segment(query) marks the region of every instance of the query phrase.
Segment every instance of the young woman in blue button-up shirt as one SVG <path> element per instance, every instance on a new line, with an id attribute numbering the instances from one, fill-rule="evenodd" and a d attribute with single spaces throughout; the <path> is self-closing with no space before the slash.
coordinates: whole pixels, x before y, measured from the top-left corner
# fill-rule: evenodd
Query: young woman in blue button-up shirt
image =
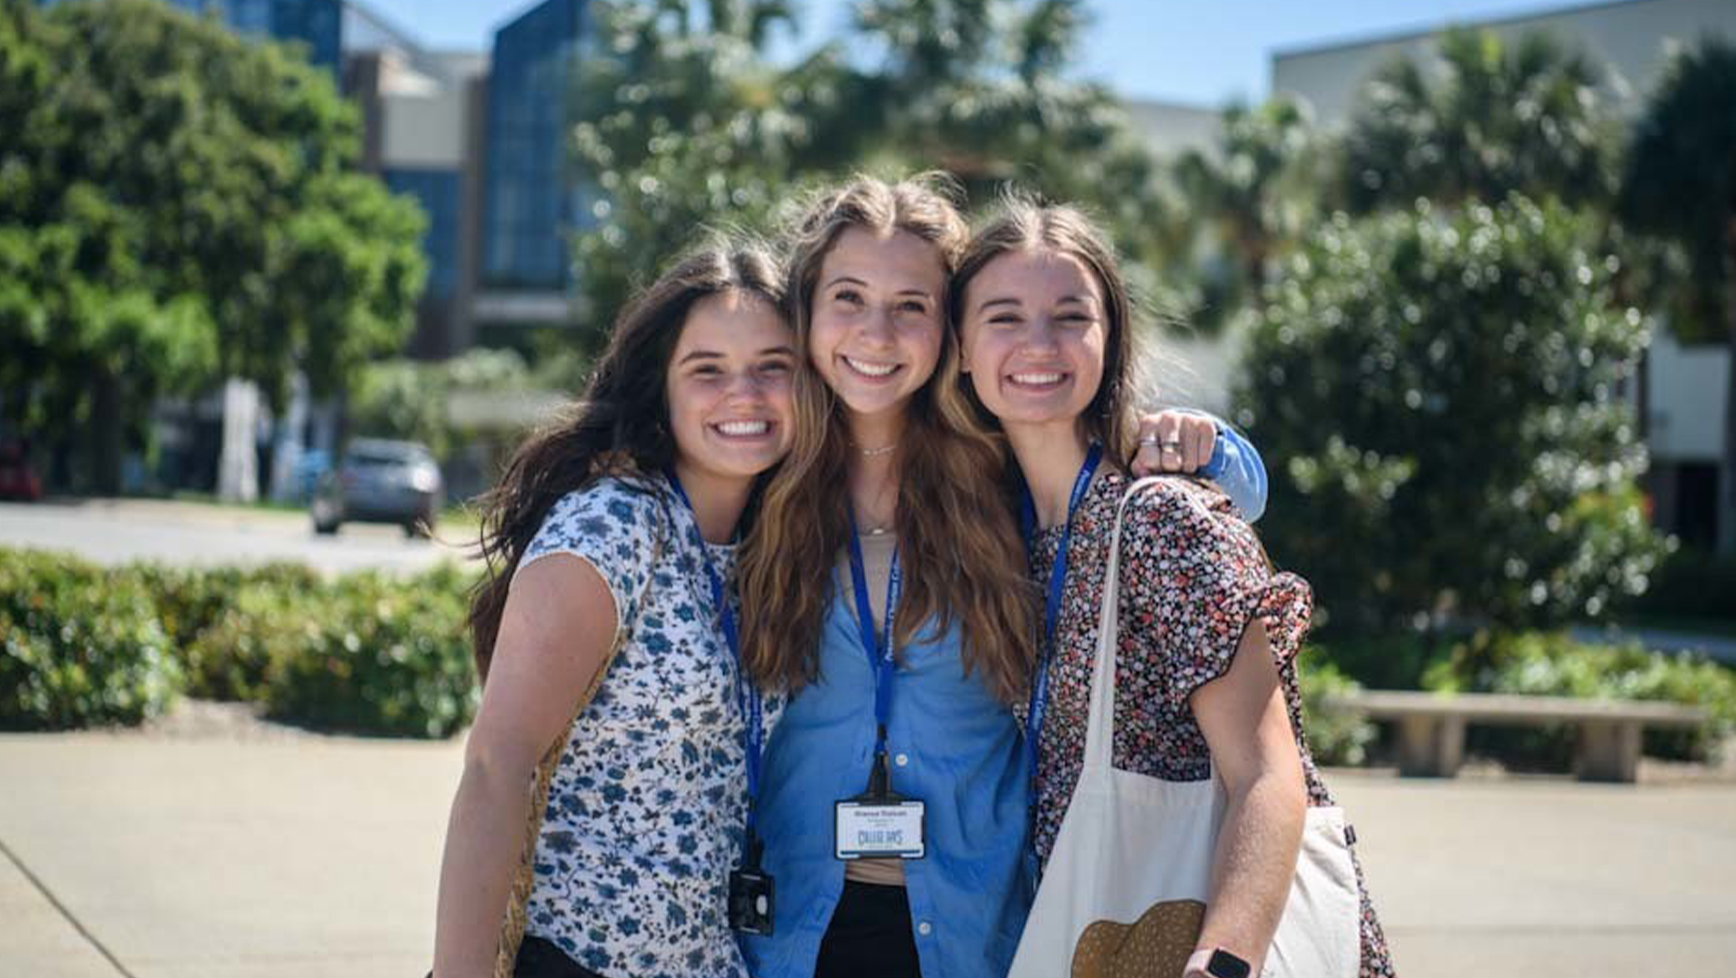
<path id="1" fill-rule="evenodd" d="M 737 570 L 743 603 L 743 659 L 762 685 L 795 693 L 768 745 L 756 817 L 777 899 L 773 934 L 743 937 L 749 967 L 760 978 L 922 975 L 939 978 L 1003 975 L 1015 949 L 1031 895 L 1025 840 L 1029 801 L 1020 737 L 1009 704 L 1024 692 L 1032 666 L 1036 611 L 1023 543 L 1004 488 L 1000 449 L 975 421 L 961 393 L 958 354 L 946 322 L 948 278 L 969 232 L 950 200 L 926 183 L 860 179 L 818 195 L 797 224 L 787 296 L 801 354 L 813 368 L 795 379 L 793 451 L 769 485 Z M 920 858 L 839 860 L 834 853 L 834 805 L 864 793 L 882 745 L 892 792 L 925 804 L 924 853 Z M 888 640 L 895 650 L 881 736 L 875 649 Z"/>

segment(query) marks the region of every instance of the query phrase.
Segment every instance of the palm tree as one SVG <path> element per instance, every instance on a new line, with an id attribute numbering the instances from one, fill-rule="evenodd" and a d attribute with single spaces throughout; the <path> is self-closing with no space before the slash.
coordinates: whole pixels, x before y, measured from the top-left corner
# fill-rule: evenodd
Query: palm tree
<path id="1" fill-rule="evenodd" d="M 1732 349 L 1719 480 L 1718 552 L 1736 555 L 1736 45 L 1710 37 L 1677 55 L 1633 131 L 1618 204 L 1619 215 L 1631 228 L 1673 243 L 1685 259 L 1686 273 L 1658 283 L 1672 331 L 1687 342 L 1723 339 Z"/>
<path id="2" fill-rule="evenodd" d="M 1215 152 L 1187 151 L 1176 159 L 1172 173 L 1200 223 L 1209 230 L 1210 253 L 1197 262 L 1204 307 L 1195 313 L 1195 324 L 1210 327 L 1221 325 L 1227 313 L 1252 303 L 1257 305 L 1281 258 L 1323 210 L 1321 168 L 1328 146 L 1318 137 L 1305 107 L 1280 97 L 1254 108 L 1234 104 L 1223 111 L 1221 132 Z"/>
<path id="3" fill-rule="evenodd" d="M 1606 202 L 1613 191 L 1613 141 L 1596 92 L 1601 73 L 1585 56 L 1568 50 L 1547 34 L 1528 34 L 1511 45 L 1489 30 L 1457 29 L 1444 34 L 1433 60 L 1395 59 L 1369 82 L 1360 108 L 1345 137 L 1342 189 L 1349 209 L 1358 212 L 1411 205 L 1418 197 L 1449 205 L 1470 198 L 1494 203 L 1516 191 L 1536 199 L 1554 195 L 1569 205 Z"/>

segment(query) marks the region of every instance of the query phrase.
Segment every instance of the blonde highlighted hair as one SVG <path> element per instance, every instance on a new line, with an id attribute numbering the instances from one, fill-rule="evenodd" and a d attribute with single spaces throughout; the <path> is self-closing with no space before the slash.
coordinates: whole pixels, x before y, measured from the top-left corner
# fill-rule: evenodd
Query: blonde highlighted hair
<path id="1" fill-rule="evenodd" d="M 963 662 L 999 698 L 1009 703 L 1025 691 L 1034 660 L 1035 596 L 1026 571 L 1029 562 L 1001 481 L 1004 453 L 997 436 L 983 428 L 958 383 L 960 361 L 955 331 L 942 322 L 942 352 L 934 375 L 912 398 L 902 439 L 895 522 L 905 581 L 895 627 L 895 645 L 904 647 L 922 634 L 939 634 L 956 623 L 961 629 Z M 766 487 L 757 520 L 742 549 L 737 571 L 742 604 L 742 655 L 750 674 L 763 685 L 793 690 L 817 679 L 822 624 L 832 596 L 833 569 L 850 535 L 848 476 L 851 457 L 843 403 L 813 370 L 802 370 L 794 386 L 794 444 L 782 467 Z M 809 357 L 811 309 L 823 261 L 845 230 L 857 227 L 881 236 L 906 231 L 930 244 L 949 277 L 968 239 L 968 228 L 947 190 L 934 178 L 920 177 L 893 183 L 861 176 L 815 195 L 794 224 L 786 297 L 801 357 Z"/>

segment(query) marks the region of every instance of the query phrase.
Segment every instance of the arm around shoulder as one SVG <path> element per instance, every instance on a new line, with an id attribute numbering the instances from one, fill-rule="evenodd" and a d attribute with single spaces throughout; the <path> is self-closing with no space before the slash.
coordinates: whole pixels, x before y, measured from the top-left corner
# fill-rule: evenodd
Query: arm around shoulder
<path id="1" fill-rule="evenodd" d="M 1217 442 L 1212 459 L 1201 473 L 1215 480 L 1236 507 L 1243 519 L 1250 523 L 1257 522 L 1263 514 L 1268 499 L 1268 477 L 1262 458 L 1252 442 L 1231 427 L 1219 420 Z"/>

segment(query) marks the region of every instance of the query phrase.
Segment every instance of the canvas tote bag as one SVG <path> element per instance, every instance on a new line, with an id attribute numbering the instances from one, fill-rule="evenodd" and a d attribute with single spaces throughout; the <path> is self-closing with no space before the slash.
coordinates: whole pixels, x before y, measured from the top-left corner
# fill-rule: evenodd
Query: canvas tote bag
<path id="1" fill-rule="evenodd" d="M 1215 844 L 1225 809 L 1225 795 L 1216 774 L 1204 781 L 1173 782 L 1113 768 L 1113 731 L 1117 637 L 1119 543 L 1127 502 L 1156 481 L 1150 477 L 1131 486 L 1119 505 L 1107 564 L 1082 772 L 1063 820 L 1010 972 L 1010 978 L 1179 978 L 1198 938 L 1208 897 Z M 1265 978 L 1355 978 L 1360 965 L 1360 901 L 1341 808 L 1309 808 L 1294 882 L 1279 927 L 1260 974 Z"/>

